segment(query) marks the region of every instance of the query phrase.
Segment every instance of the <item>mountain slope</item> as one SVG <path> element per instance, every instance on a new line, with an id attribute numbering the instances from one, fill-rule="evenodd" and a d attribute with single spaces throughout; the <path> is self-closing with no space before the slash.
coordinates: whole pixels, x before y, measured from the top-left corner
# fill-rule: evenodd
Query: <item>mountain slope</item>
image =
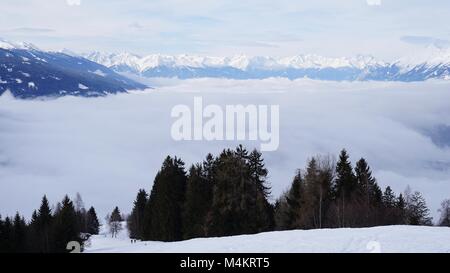
<path id="1" fill-rule="evenodd" d="M 450 79 L 450 58 L 448 53 L 440 51 L 434 56 L 427 56 L 422 60 L 418 60 L 414 63 L 401 61 L 390 63 L 377 60 L 370 56 L 359 56 L 352 58 L 331 58 L 315 55 L 302 55 L 279 58 L 258 56 L 250 57 L 241 55 L 230 57 L 209 57 L 190 55 L 175 55 L 177 56 L 155 54 L 142 57 L 130 53 L 112 54 L 106 54 L 98 52 L 82 55 L 88 59 L 106 66 L 118 72 L 125 72 L 147 77 L 177 77 L 182 79 L 207 77 L 237 79 L 260 79 L 272 77 L 280 77 L 292 79 L 307 78 L 322 80 L 353 81 L 357 80 L 396 81 L 423 81 L 429 79 Z"/>
<path id="2" fill-rule="evenodd" d="M 59 52 L 50 52 L 42 51 L 30 44 L 15 44 L 4 40 L 0 40 L 0 95 L 8 89 L 15 97 L 24 98 L 30 98 L 44 96 L 54 96 L 71 95 L 92 97 L 93 96 L 101 96 L 112 93 L 125 92 L 132 89 L 145 89 L 145 85 L 138 83 L 118 74 L 112 70 L 102 65 L 80 57 L 69 55 Z"/>
<path id="3" fill-rule="evenodd" d="M 276 231 L 251 235 L 245 235 L 215 238 L 202 238 L 176 242 L 139 242 L 131 244 L 124 229 L 118 238 L 111 238 L 110 234 L 105 233 L 91 237 L 90 244 L 85 250 L 89 253 L 95 252 L 112 253 L 178 253 L 182 252 L 191 253 L 295 253 L 313 252 L 318 253 L 346 253 L 391 252 L 399 253 L 410 252 L 429 252 L 450 253 L 450 245 L 447 240 L 450 236 L 450 228 L 444 227 L 402 226 L 381 226 L 383 227 L 309 230 Z"/>

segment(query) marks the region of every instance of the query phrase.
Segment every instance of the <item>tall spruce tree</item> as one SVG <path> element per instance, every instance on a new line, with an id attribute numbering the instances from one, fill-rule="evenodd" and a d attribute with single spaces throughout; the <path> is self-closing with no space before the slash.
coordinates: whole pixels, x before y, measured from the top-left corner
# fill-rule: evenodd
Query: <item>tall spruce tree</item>
<path id="1" fill-rule="evenodd" d="M 267 231 L 273 229 L 274 224 L 273 213 L 273 209 L 272 205 L 268 202 L 271 192 L 271 188 L 267 181 L 268 171 L 265 165 L 261 152 L 260 152 L 255 149 L 248 155 L 248 166 L 250 174 L 250 179 L 252 184 L 254 188 L 252 190 L 255 195 L 254 198 L 254 203 L 250 209 L 254 210 L 255 222 L 255 228 L 254 232 L 260 232 Z"/>
<path id="2" fill-rule="evenodd" d="M 13 230 L 13 224 L 11 220 L 12 219 L 8 217 L 7 216 L 3 222 L 2 229 L 2 234 L 0 234 L 0 236 L 2 239 L 1 245 L 2 249 L 3 252 L 8 253 L 13 253 L 15 249 L 14 250 Z"/>
<path id="3" fill-rule="evenodd" d="M 336 165 L 336 177 L 334 185 L 334 191 L 336 198 L 338 209 L 337 216 L 340 227 L 344 227 L 348 226 L 351 219 L 354 219 L 352 214 L 353 200 L 352 200 L 355 192 L 357 189 L 357 181 L 351 164 L 346 150 L 344 148 L 339 155 L 339 159 Z"/>
<path id="4" fill-rule="evenodd" d="M 145 210 L 145 231 L 144 233 L 145 239 L 151 240 L 168 241 L 177 241 L 182 239 L 182 211 L 185 199 L 186 180 L 187 179 L 183 161 L 177 158 L 167 157 L 163 163 L 161 170 L 157 173 L 150 196 L 148 203 Z"/>
<path id="5" fill-rule="evenodd" d="M 363 157 L 356 164 L 355 168 L 355 172 L 357 183 L 357 191 L 355 191 L 356 195 L 352 196 L 355 202 L 357 212 L 360 207 L 366 219 L 360 219 L 358 224 L 361 226 L 367 226 L 376 225 L 379 212 L 381 205 L 381 201 L 382 195 L 381 190 L 378 185 L 375 178 L 372 176 L 372 172 L 367 162 Z"/>
<path id="6" fill-rule="evenodd" d="M 184 207 L 183 222 L 183 238 L 188 239 L 198 237 L 204 237 L 206 234 L 206 217 L 211 205 L 212 197 L 212 183 L 208 180 L 205 172 L 200 164 L 191 166 L 187 180 L 186 199 Z"/>
<path id="7" fill-rule="evenodd" d="M 383 194 L 382 199 L 382 218 L 380 221 L 381 224 L 386 225 L 393 225 L 401 223 L 401 222 L 399 218 L 403 217 L 401 215 L 401 211 L 397 206 L 398 199 L 397 198 L 392 190 L 390 186 L 387 186 Z"/>
<path id="8" fill-rule="evenodd" d="M 210 212 L 208 226 L 208 236 L 224 236 L 240 234 L 248 234 L 258 232 L 258 224 L 256 212 L 253 208 L 255 207 L 255 201 L 257 193 L 255 185 L 252 179 L 248 162 L 248 153 L 241 145 L 235 151 L 229 150 L 224 150 L 217 159 L 215 166 L 214 179 L 213 199 Z"/>
<path id="9" fill-rule="evenodd" d="M 331 190 L 334 174 L 335 165 L 333 159 L 329 156 L 315 156 L 309 160 L 304 177 L 305 190 L 304 197 L 306 203 L 302 210 L 304 221 L 301 225 L 304 228 L 321 228 L 329 225 L 326 218 L 331 201 Z"/>
<path id="10" fill-rule="evenodd" d="M 383 195 L 382 201 L 384 206 L 388 208 L 390 208 L 395 207 L 396 203 L 396 199 L 397 199 L 395 195 L 390 186 L 387 186 Z"/>
<path id="11" fill-rule="evenodd" d="M 3 250 L 4 247 L 3 244 L 5 239 L 4 236 L 4 225 L 1 214 L 0 215 L 0 253 L 1 253 L 5 252 Z"/>
<path id="12" fill-rule="evenodd" d="M 395 223 L 398 224 L 407 224 L 406 215 L 406 202 L 403 196 L 404 195 L 400 193 L 397 199 L 396 205 L 395 205 L 397 213 Z"/>
<path id="13" fill-rule="evenodd" d="M 283 192 L 280 197 L 277 198 L 273 207 L 274 207 L 274 230 L 284 230 L 288 229 L 288 222 L 287 211 L 288 207 L 286 199 L 287 193 L 288 192 Z"/>
<path id="14" fill-rule="evenodd" d="M 94 207 L 89 207 L 91 208 L 87 211 L 86 220 L 86 232 L 92 235 L 96 235 L 99 234 L 100 223 L 95 210 Z"/>
<path id="15" fill-rule="evenodd" d="M 26 252 L 26 236 L 27 228 L 26 223 L 23 217 L 17 212 L 14 218 L 13 223 L 13 232 L 12 230 L 13 239 L 12 237 L 14 252 L 22 253 L 20 252 Z"/>
<path id="16" fill-rule="evenodd" d="M 408 202 L 406 203 L 407 219 L 407 223 L 411 225 L 432 225 L 432 219 L 429 214 L 429 210 L 423 197 L 420 192 L 416 191 L 408 198 Z"/>
<path id="17" fill-rule="evenodd" d="M 440 215 L 439 226 L 445 226 L 450 227 L 450 199 L 447 199 L 442 201 L 440 210 L 439 208 Z"/>
<path id="18" fill-rule="evenodd" d="M 308 163 L 304 177 L 305 190 L 304 193 L 305 205 L 302 207 L 301 212 L 303 220 L 300 224 L 299 222 L 301 228 L 319 228 L 319 201 L 322 189 L 320 180 L 318 164 L 317 160 L 313 157 Z"/>
<path id="19" fill-rule="evenodd" d="M 144 189 L 140 189 L 134 202 L 132 211 L 127 220 L 127 225 L 129 232 L 130 238 L 135 239 L 143 239 L 144 229 L 144 224 L 145 208 L 148 201 L 148 194 Z"/>
<path id="20" fill-rule="evenodd" d="M 304 192 L 304 186 L 303 177 L 301 171 L 297 169 L 297 172 L 294 178 L 290 189 L 287 194 L 286 199 L 287 206 L 286 215 L 287 221 L 286 225 L 287 229 L 291 229 L 300 228 L 302 223 L 302 209 L 305 205 Z"/>
<path id="21" fill-rule="evenodd" d="M 38 215 L 37 210 L 34 210 L 32 214 L 31 219 L 28 226 L 27 239 L 27 250 L 34 253 L 41 252 L 41 239 L 38 234 Z"/>
<path id="22" fill-rule="evenodd" d="M 53 238 L 52 234 L 53 216 L 49 204 L 47 197 L 44 195 L 39 209 L 37 215 L 35 223 L 35 229 L 39 242 L 39 252 L 46 253 L 53 251 Z"/>
<path id="23" fill-rule="evenodd" d="M 2 219 L 2 217 L 0 214 L 0 253 L 4 253 L 6 252 L 6 248 L 5 243 L 7 239 L 6 237 L 4 223 Z"/>
<path id="24" fill-rule="evenodd" d="M 203 175 L 210 184 L 213 184 L 214 179 L 214 175 L 216 163 L 216 160 L 214 156 L 210 153 L 209 153 L 203 163 Z"/>
<path id="25" fill-rule="evenodd" d="M 111 214 L 109 218 L 109 226 L 112 237 L 116 238 L 118 234 L 122 229 L 122 223 L 123 219 L 121 214 L 119 208 L 116 206 Z"/>
<path id="26" fill-rule="evenodd" d="M 86 210 L 84 206 L 84 203 L 82 199 L 81 194 L 77 192 L 74 201 L 74 205 L 76 213 L 77 218 L 78 228 L 82 233 L 88 233 L 87 230 L 87 225 L 86 220 L 87 214 Z"/>
<path id="27" fill-rule="evenodd" d="M 74 205 L 67 195 L 66 195 L 61 203 L 61 208 L 55 215 L 54 223 L 53 227 L 54 237 L 54 252 L 67 252 L 66 248 L 68 243 L 72 241 L 76 241 L 82 244 L 83 242 L 80 236 L 79 224 L 77 218 L 77 216 Z"/>

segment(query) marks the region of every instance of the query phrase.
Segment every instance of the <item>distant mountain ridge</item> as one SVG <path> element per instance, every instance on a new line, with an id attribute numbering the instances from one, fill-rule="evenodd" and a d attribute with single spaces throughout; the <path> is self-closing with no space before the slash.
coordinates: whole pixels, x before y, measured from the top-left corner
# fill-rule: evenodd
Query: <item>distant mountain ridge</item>
<path id="1" fill-rule="evenodd" d="M 50 52 L 41 50 L 37 47 L 28 43 L 15 43 L 0 39 L 0 95 L 9 90 L 15 97 L 24 98 L 32 98 L 44 96 L 60 96 L 69 95 L 90 97 L 97 96 L 103 96 L 109 94 L 123 92 L 134 89 L 143 89 L 147 86 L 129 79 L 102 65 L 79 56 L 70 55 L 60 52 Z"/>
<path id="2" fill-rule="evenodd" d="M 194 78 L 261 79 L 273 77 L 279 77 L 292 79 L 307 78 L 320 80 L 343 81 L 399 81 L 408 82 L 432 79 L 450 80 L 450 50 L 428 50 L 423 55 L 391 62 L 380 61 L 371 56 L 358 56 L 350 58 L 332 58 L 315 55 L 301 55 L 286 57 L 250 56 L 240 55 L 228 57 L 213 57 L 193 55 L 167 55 L 155 54 L 142 57 L 131 53 L 109 54 L 98 52 L 78 54 L 68 50 L 57 52 L 44 51 L 29 43 L 14 43 L 0 39 L 0 95 L 9 90 L 15 97 L 30 98 L 45 96 L 61 96 L 68 95 L 92 97 L 148 88 L 147 86 L 123 75 L 136 75 L 150 78 L 154 77 L 187 79 Z"/>
<path id="3" fill-rule="evenodd" d="M 177 77 L 182 79 L 207 77 L 239 79 L 259 79 L 271 77 L 282 77 L 291 79 L 304 78 L 309 78 L 321 80 L 354 81 L 358 80 L 363 81 L 367 80 L 386 81 L 423 81 L 429 79 L 450 79 L 450 53 L 442 51 L 416 62 L 409 60 L 401 60 L 391 63 L 378 60 L 371 56 L 358 56 L 351 58 L 330 58 L 317 55 L 301 55 L 279 58 L 263 56 L 250 57 L 243 55 L 228 57 L 212 57 L 192 55 L 167 55 L 155 54 L 142 57 L 131 53 L 110 54 L 98 52 L 89 53 L 81 55 L 90 60 L 104 65 L 118 72 L 125 72 L 147 77 Z"/>

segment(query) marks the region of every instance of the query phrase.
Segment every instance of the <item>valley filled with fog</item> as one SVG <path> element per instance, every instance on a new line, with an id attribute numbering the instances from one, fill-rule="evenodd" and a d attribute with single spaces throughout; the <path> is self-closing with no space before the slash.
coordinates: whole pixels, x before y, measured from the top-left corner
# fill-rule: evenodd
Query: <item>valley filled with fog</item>
<path id="1" fill-rule="evenodd" d="M 102 217 L 117 205 L 124 212 L 129 212 L 138 188 L 150 190 L 156 173 L 167 155 L 179 156 L 189 165 L 203 160 L 208 153 L 218 154 L 223 148 L 233 148 L 240 143 L 251 149 L 260 147 L 260 143 L 253 141 L 174 141 L 171 136 L 171 128 L 175 119 L 170 116 L 173 106 L 183 104 L 193 108 L 194 97 L 203 97 L 203 105 L 214 104 L 224 107 L 228 105 L 280 105 L 280 143 L 277 151 L 263 153 L 269 172 L 273 200 L 289 187 L 296 169 L 304 167 L 308 158 L 320 154 L 338 154 L 342 148 L 347 148 L 353 163 L 361 157 L 366 158 L 381 186 L 391 185 L 397 194 L 410 185 L 412 189 L 421 191 L 427 201 L 435 220 L 440 202 L 450 196 L 450 81 L 431 81 L 412 83 L 390 82 L 332 82 L 301 79 L 295 81 L 271 78 L 262 80 L 195 79 L 189 80 L 154 79 L 148 81 L 152 89 L 96 98 L 66 97 L 55 99 L 23 100 L 15 99 L 7 93 L 0 97 L 0 205 L 3 214 L 12 215 L 18 210 L 29 218 L 33 209 L 38 206 L 43 195 L 47 194 L 51 203 L 59 202 L 66 193 L 73 197 L 79 191 L 86 204 L 93 205 Z"/>

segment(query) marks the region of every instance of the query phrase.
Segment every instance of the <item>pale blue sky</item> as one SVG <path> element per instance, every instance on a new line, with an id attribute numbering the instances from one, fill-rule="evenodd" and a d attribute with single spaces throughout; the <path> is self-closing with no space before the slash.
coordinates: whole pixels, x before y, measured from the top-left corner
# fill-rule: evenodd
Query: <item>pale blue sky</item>
<path id="1" fill-rule="evenodd" d="M 46 49 L 68 48 L 77 51 L 97 50 L 115 52 L 126 51 L 142 54 L 158 53 L 171 54 L 231 55 L 236 54 L 282 56 L 309 53 L 314 53 L 329 56 L 349 56 L 359 54 L 369 54 L 389 60 L 411 51 L 419 50 L 431 44 L 441 47 L 448 47 L 450 38 L 450 1 L 446 0 L 324 0 L 306 1 L 284 0 L 250 0 L 246 1 L 222 0 L 209 1 L 205 0 L 3 0 L 0 9 L 0 37 L 12 40 L 32 42 Z"/>

